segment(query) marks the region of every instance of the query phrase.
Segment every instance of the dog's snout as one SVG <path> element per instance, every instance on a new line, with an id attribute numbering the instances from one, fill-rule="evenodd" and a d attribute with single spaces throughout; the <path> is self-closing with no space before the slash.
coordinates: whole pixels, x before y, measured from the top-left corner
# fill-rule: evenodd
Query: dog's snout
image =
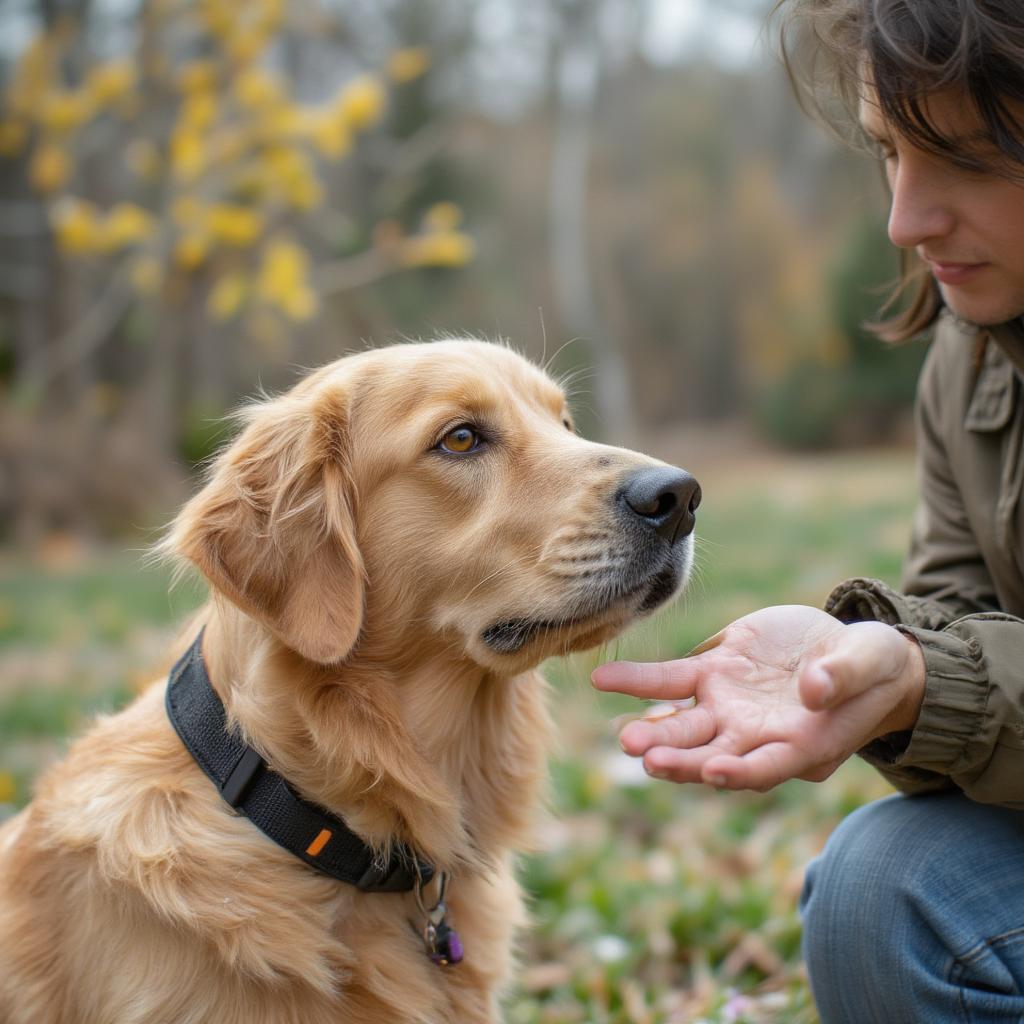
<path id="1" fill-rule="evenodd" d="M 627 480 L 621 493 L 621 498 L 630 511 L 654 528 L 655 532 L 671 543 L 692 533 L 695 523 L 695 513 L 701 499 L 701 489 L 694 477 L 685 471 L 670 467 L 643 470 Z"/>

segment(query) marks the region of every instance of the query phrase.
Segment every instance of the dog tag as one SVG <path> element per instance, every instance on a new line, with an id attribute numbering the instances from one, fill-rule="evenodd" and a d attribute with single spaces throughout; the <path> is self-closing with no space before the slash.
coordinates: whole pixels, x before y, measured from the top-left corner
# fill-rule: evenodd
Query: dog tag
<path id="1" fill-rule="evenodd" d="M 440 966 L 449 966 L 462 962 L 464 951 L 460 936 L 445 920 L 446 910 L 445 904 L 442 900 L 430 912 L 423 934 L 427 954 L 432 962 Z"/>
<path id="2" fill-rule="evenodd" d="M 434 939 L 434 950 L 430 954 L 431 961 L 441 966 L 449 966 L 462 962 L 464 951 L 460 937 L 455 930 L 442 921 L 436 928 Z"/>
<path id="3" fill-rule="evenodd" d="M 442 871 L 439 875 L 438 901 L 428 909 L 425 903 L 423 892 L 426 883 L 421 880 L 415 890 L 417 903 L 426 920 L 422 934 L 426 953 L 433 963 L 445 967 L 460 963 L 464 956 L 464 948 L 460 937 L 456 931 L 447 924 L 446 919 L 447 909 L 444 896 L 447 890 L 448 876 Z"/>

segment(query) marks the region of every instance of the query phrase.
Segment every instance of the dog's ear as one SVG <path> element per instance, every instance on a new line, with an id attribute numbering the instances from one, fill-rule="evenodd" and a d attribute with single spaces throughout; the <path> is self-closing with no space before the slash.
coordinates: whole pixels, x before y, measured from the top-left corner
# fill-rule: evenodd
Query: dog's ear
<path id="1" fill-rule="evenodd" d="M 354 645 L 363 621 L 364 571 L 354 532 L 354 492 L 349 469 L 347 404 L 341 391 L 322 389 L 318 394 L 307 391 L 253 406 L 240 415 L 248 423 L 238 438 L 215 460 L 207 485 L 185 505 L 161 547 L 191 561 L 217 591 L 272 630 L 289 647 L 312 661 L 329 664 L 343 659 Z"/>

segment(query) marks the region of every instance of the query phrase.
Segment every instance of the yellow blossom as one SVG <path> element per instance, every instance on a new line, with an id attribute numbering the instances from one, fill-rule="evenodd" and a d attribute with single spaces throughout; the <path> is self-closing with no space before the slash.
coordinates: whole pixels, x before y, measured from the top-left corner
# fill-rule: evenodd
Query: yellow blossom
<path id="1" fill-rule="evenodd" d="M 178 130 L 171 139 L 170 152 L 172 170 L 179 180 L 188 181 L 197 177 L 203 171 L 206 161 L 204 147 L 202 138 L 194 132 L 185 130 Z"/>
<path id="2" fill-rule="evenodd" d="M 306 108 L 283 103 L 263 112 L 258 125 L 264 138 L 278 140 L 285 138 L 304 138 L 311 134 L 316 114 Z"/>
<path id="3" fill-rule="evenodd" d="M 354 79 L 343 88 L 337 99 L 337 109 L 347 125 L 355 131 L 366 129 L 381 118 L 385 102 L 384 90 L 378 80 L 365 74 Z"/>
<path id="4" fill-rule="evenodd" d="M 261 8 L 259 21 L 263 28 L 267 32 L 272 32 L 279 27 L 284 14 L 284 0 L 261 0 L 259 7 Z"/>
<path id="5" fill-rule="evenodd" d="M 211 206 L 208 215 L 207 226 L 212 237 L 218 241 L 235 246 L 246 246 L 255 241 L 263 230 L 264 222 L 263 218 L 256 210 L 240 205 L 223 203 Z"/>
<path id="6" fill-rule="evenodd" d="M 237 13 L 237 7 L 222 0 L 203 0 L 199 5 L 200 13 L 208 31 L 220 40 L 227 40 L 235 32 Z"/>
<path id="7" fill-rule="evenodd" d="M 313 142 L 319 152 L 328 159 L 339 159 L 347 154 L 351 149 L 352 143 L 351 134 L 345 121 L 334 112 L 328 112 L 317 117 L 310 133 Z"/>
<path id="8" fill-rule="evenodd" d="M 387 68 L 389 76 L 395 81 L 401 84 L 412 80 L 424 74 L 430 68 L 430 53 L 425 47 L 407 47 L 399 50 L 392 54 L 388 61 Z"/>
<path id="9" fill-rule="evenodd" d="M 28 133 L 27 127 L 23 121 L 10 119 L 0 121 L 0 156 L 9 157 L 18 155 L 22 150 L 27 139 Z"/>
<path id="10" fill-rule="evenodd" d="M 217 111 L 216 99 L 212 92 L 205 91 L 196 91 L 189 94 L 182 105 L 180 113 L 180 122 L 184 129 L 198 132 L 204 130 L 214 121 Z"/>
<path id="11" fill-rule="evenodd" d="M 298 321 L 304 321 L 313 317 L 318 310 L 319 306 L 316 295 L 309 287 L 297 289 L 288 295 L 282 303 L 282 310 L 292 319 Z"/>
<path id="12" fill-rule="evenodd" d="M 210 242 L 208 235 L 198 231 L 192 231 L 183 235 L 176 244 L 174 251 L 174 263 L 183 270 L 191 271 L 196 269 L 203 264 L 209 254 Z"/>
<path id="13" fill-rule="evenodd" d="M 45 142 L 37 148 L 32 158 L 29 168 L 29 179 L 34 188 L 41 192 L 50 193 L 57 191 L 67 182 L 71 173 L 71 165 L 66 153 L 58 146 L 51 142 Z"/>
<path id="14" fill-rule="evenodd" d="M 265 248 L 256 284 L 257 294 L 265 303 L 276 306 L 292 319 L 305 320 L 314 315 L 318 305 L 316 296 L 308 284 L 309 256 L 305 249 L 292 242 L 279 239 L 271 242 Z"/>
<path id="15" fill-rule="evenodd" d="M 216 84 L 216 66 L 211 60 L 195 60 L 183 65 L 177 76 L 177 84 L 179 89 L 185 93 L 204 92 L 212 90 Z"/>
<path id="16" fill-rule="evenodd" d="M 435 232 L 444 231 L 454 231 L 462 221 L 463 215 L 461 208 L 455 203 L 450 201 L 444 201 L 433 204 L 426 212 L 423 219 L 426 230 Z"/>
<path id="17" fill-rule="evenodd" d="M 307 210 L 319 205 L 323 200 L 323 188 L 309 159 L 301 151 L 284 146 L 276 146 L 266 152 L 266 167 L 268 180 L 287 203 L 299 209 Z"/>
<path id="18" fill-rule="evenodd" d="M 469 236 L 459 232 L 449 231 L 442 231 L 409 238 L 403 244 L 401 256 L 402 262 L 408 266 L 460 267 L 469 262 L 475 254 L 475 244 Z"/>
<path id="19" fill-rule="evenodd" d="M 98 211 L 94 203 L 66 196 L 54 205 L 51 216 L 58 245 L 67 252 L 80 254 L 94 252 L 101 247 L 102 234 Z"/>
<path id="20" fill-rule="evenodd" d="M 13 775 L 9 772 L 0 772 L 0 804 L 12 804 L 16 795 L 16 787 Z"/>
<path id="21" fill-rule="evenodd" d="M 311 171 L 309 174 L 289 180 L 284 186 L 284 195 L 287 202 L 298 210 L 311 210 L 322 204 L 324 200 L 324 190 L 319 180 Z"/>
<path id="22" fill-rule="evenodd" d="M 115 251 L 137 243 L 149 237 L 155 229 L 153 217 L 149 212 L 132 203 L 124 202 L 115 205 L 108 214 L 102 226 L 103 245 L 106 249 Z"/>
<path id="23" fill-rule="evenodd" d="M 121 97 L 130 91 L 136 83 L 136 69 L 130 60 L 115 60 L 94 67 L 89 73 L 86 80 L 86 89 L 93 102 L 98 106 L 104 105 Z"/>
<path id="24" fill-rule="evenodd" d="M 234 316 L 239 310 L 244 302 L 247 290 L 247 281 L 245 275 L 239 272 L 231 272 L 221 276 L 211 290 L 207 302 L 207 309 L 211 316 L 218 320 L 227 320 Z"/>
<path id="25" fill-rule="evenodd" d="M 82 92 L 53 91 L 42 98 L 40 120 L 45 127 L 53 132 L 62 133 L 72 131 L 86 121 L 93 114 L 93 107 L 90 97 Z"/>
<path id="26" fill-rule="evenodd" d="M 285 91 L 280 79 L 258 68 L 249 68 L 235 77 L 233 89 L 236 100 L 244 107 L 251 110 L 262 110 L 285 101 L 286 97 Z"/>

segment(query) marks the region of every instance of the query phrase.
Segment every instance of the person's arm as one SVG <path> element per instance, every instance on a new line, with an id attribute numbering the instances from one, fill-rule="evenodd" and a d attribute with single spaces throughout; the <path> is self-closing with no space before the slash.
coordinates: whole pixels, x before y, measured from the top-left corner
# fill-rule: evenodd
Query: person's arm
<path id="1" fill-rule="evenodd" d="M 684 660 L 647 664 L 611 663 L 594 670 L 595 687 L 667 702 L 697 697 L 697 706 L 657 708 L 622 730 L 621 745 L 656 777 L 735 788 L 767 789 L 789 778 L 824 779 L 844 760 L 861 749 L 902 789 L 914 792 L 957 785 L 976 800 L 1024 808 L 1024 622 L 993 609 L 995 591 L 966 516 L 953 502 L 955 486 L 945 462 L 936 418 L 922 408 L 924 515 L 919 514 L 905 595 L 877 581 L 851 580 L 836 589 L 826 612 L 799 606 L 769 608 L 737 620 Z M 938 403 L 943 398 L 932 355 L 921 387 Z"/>
<path id="2" fill-rule="evenodd" d="M 899 592 L 876 580 L 850 580 L 833 590 L 825 609 L 844 622 L 871 620 L 895 625 L 917 640 L 924 657 L 926 687 L 915 729 L 886 736 L 868 745 L 861 754 L 903 792 L 921 792 L 955 785 L 978 801 L 1017 805 L 1024 799 L 1024 729 L 1020 708 L 1024 700 L 1024 622 L 1000 611 L 997 596 L 958 482 L 950 465 L 950 448 L 960 440 L 953 432 L 965 430 L 961 413 L 956 423 L 943 409 L 967 407 L 966 399 L 953 390 L 972 384 L 964 370 L 972 339 L 945 322 L 921 374 L 917 410 L 920 497 Z M 993 398 L 1009 402 L 1009 394 Z"/>

